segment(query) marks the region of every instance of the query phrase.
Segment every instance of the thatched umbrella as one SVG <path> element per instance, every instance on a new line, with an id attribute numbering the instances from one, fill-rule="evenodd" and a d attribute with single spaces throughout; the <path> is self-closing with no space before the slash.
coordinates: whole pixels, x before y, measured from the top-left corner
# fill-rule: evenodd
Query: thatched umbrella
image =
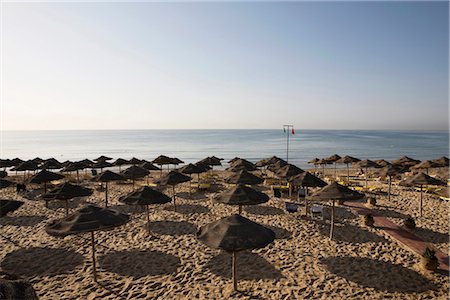
<path id="1" fill-rule="evenodd" d="M 275 174 L 277 177 L 282 178 L 287 180 L 289 187 L 289 197 L 291 196 L 292 192 L 292 187 L 290 183 L 289 178 L 293 177 L 294 176 L 306 172 L 296 166 L 291 164 L 287 164 L 279 169 L 278 170 Z"/>
<path id="2" fill-rule="evenodd" d="M 420 163 L 413 166 L 412 165 L 411 169 L 419 170 L 417 169 L 426 169 L 426 173 L 428 176 L 428 172 L 429 168 L 436 168 L 440 165 L 430 160 L 425 160 Z"/>
<path id="3" fill-rule="evenodd" d="M 131 179 L 132 181 L 133 188 L 134 190 L 135 180 L 138 179 L 143 178 L 148 175 L 149 175 L 150 172 L 147 170 L 141 167 L 133 165 L 133 166 L 130 167 L 122 171 L 123 172 L 119 173 L 127 179 Z"/>
<path id="4" fill-rule="evenodd" d="M 398 174 L 403 173 L 408 171 L 408 168 L 398 165 L 388 165 L 380 169 L 376 172 L 377 174 L 384 177 L 388 176 L 389 180 L 388 196 L 388 200 L 390 200 L 391 193 L 392 177 L 397 175 Z"/>
<path id="5" fill-rule="evenodd" d="M 149 182 L 150 171 L 162 170 L 161 169 L 150 162 L 146 161 L 141 161 L 141 164 L 140 162 L 139 167 L 143 168 L 149 171 L 149 173 L 146 178 L 147 178 L 147 184 L 148 186 Z"/>
<path id="6" fill-rule="evenodd" d="M 395 165 L 399 165 L 407 167 L 411 167 L 421 162 L 422 161 L 411 158 L 407 156 L 402 156 L 402 157 L 396 160 L 392 161 L 392 164 Z"/>
<path id="7" fill-rule="evenodd" d="M 172 160 L 171 164 L 176 165 L 174 166 L 178 166 L 178 164 L 182 164 L 185 162 L 181 160 L 175 157 L 176 158 L 172 158 Z"/>
<path id="8" fill-rule="evenodd" d="M 100 160 L 90 166 L 95 169 L 100 169 L 102 173 L 103 172 L 103 168 L 105 168 L 114 166 L 113 164 L 106 161 L 104 161 Z"/>
<path id="9" fill-rule="evenodd" d="M 39 163 L 36 162 L 32 160 L 28 160 L 28 161 L 23 162 L 17 166 L 11 169 L 13 171 L 23 171 L 24 173 L 24 177 L 25 179 L 26 171 L 34 171 L 38 169 L 39 169 Z"/>
<path id="10" fill-rule="evenodd" d="M 113 158 L 102 155 L 103 156 L 101 156 L 97 158 L 93 160 L 97 162 L 104 161 L 108 161 L 113 159 Z"/>
<path id="11" fill-rule="evenodd" d="M 198 180 L 198 186 L 200 183 L 200 174 L 205 172 L 209 170 L 210 168 L 209 166 L 199 162 L 195 164 L 190 163 L 178 169 L 178 171 L 184 174 L 190 175 L 195 174 L 197 174 Z"/>
<path id="12" fill-rule="evenodd" d="M 317 165 L 322 166 L 322 176 L 325 176 L 325 166 L 328 164 L 332 164 L 324 158 L 320 159 L 316 162 Z"/>
<path id="13" fill-rule="evenodd" d="M 130 163 L 129 161 L 121 158 L 119 158 L 114 162 L 113 163 L 114 166 L 118 166 L 119 168 L 119 172 L 121 171 L 121 167 L 124 165 L 129 165 Z"/>
<path id="14" fill-rule="evenodd" d="M 224 160 L 219 158 L 218 158 L 214 156 L 210 157 L 207 157 L 197 162 L 199 164 L 201 164 L 213 167 L 214 166 L 220 166 L 222 165 L 221 160 Z"/>
<path id="15" fill-rule="evenodd" d="M 52 200 L 52 199 L 61 200 L 65 200 L 66 208 L 66 215 L 68 215 L 68 200 L 78 197 L 84 197 L 89 196 L 93 194 L 93 190 L 88 188 L 83 187 L 78 185 L 74 185 L 70 183 L 65 183 L 58 186 L 54 189 L 47 193 L 42 196 L 43 199 L 47 199 Z"/>
<path id="16" fill-rule="evenodd" d="M 13 200 L 5 199 L 1 199 L 0 202 L 0 217 L 4 217 L 5 216 L 10 212 L 12 212 L 16 210 L 21 207 L 24 203 L 23 201 Z"/>
<path id="17" fill-rule="evenodd" d="M 304 172 L 290 178 L 289 180 L 292 186 L 299 186 L 308 188 L 309 187 L 324 187 L 328 184 L 327 183 L 318 177 L 308 172 Z M 306 196 L 305 198 L 305 204 L 306 212 L 308 212 L 308 205 L 307 198 Z M 306 189 L 306 195 L 307 197 L 308 193 L 308 189 Z"/>
<path id="18" fill-rule="evenodd" d="M 324 159 L 327 161 L 334 164 L 334 177 L 336 180 L 337 176 L 337 172 L 336 165 L 338 160 L 341 159 L 341 155 L 340 157 L 338 154 L 334 154 Z"/>
<path id="19" fill-rule="evenodd" d="M 361 168 L 365 168 L 365 185 L 367 189 L 368 183 L 368 168 L 380 168 L 380 166 L 376 163 L 373 161 L 366 159 L 359 161 L 356 165 Z"/>
<path id="20" fill-rule="evenodd" d="M 19 158 L 15 158 L 11 160 L 13 162 L 13 166 L 17 166 L 24 162 L 25 161 Z"/>
<path id="21" fill-rule="evenodd" d="M 100 174 L 93 178 L 94 181 L 105 182 L 105 207 L 108 207 L 108 183 L 112 181 L 116 181 L 125 180 L 125 178 L 121 175 L 111 171 L 108 170 Z"/>
<path id="22" fill-rule="evenodd" d="M 376 163 L 381 167 L 384 167 L 389 165 L 393 165 L 390 162 L 383 159 L 380 159 L 378 160 L 373 161 Z"/>
<path id="23" fill-rule="evenodd" d="M 85 168 L 91 167 L 95 162 L 88 159 L 84 159 L 78 162 L 85 165 Z"/>
<path id="24" fill-rule="evenodd" d="M 62 172 L 71 172 L 76 171 L 77 181 L 78 184 L 79 182 L 79 171 L 84 169 L 88 167 L 88 166 L 85 162 L 81 161 L 77 161 L 79 162 L 73 162 L 65 166 L 61 171 Z"/>
<path id="25" fill-rule="evenodd" d="M 189 176 L 185 175 L 176 171 L 171 171 L 165 175 L 158 180 L 156 182 L 160 184 L 161 185 L 170 185 L 172 186 L 173 194 L 173 199 L 174 209 L 176 212 L 176 199 L 175 186 L 178 184 L 192 180 L 193 179 Z"/>
<path id="26" fill-rule="evenodd" d="M 103 230 L 107 230 L 126 224 L 130 219 L 129 215 L 124 214 L 117 211 L 99 207 L 92 205 L 88 205 L 83 208 L 62 219 L 52 221 L 45 229 L 48 234 L 53 236 L 62 237 L 70 235 L 91 232 L 92 256 L 94 281 L 97 282 L 96 262 L 95 255 L 95 242 L 94 231 Z"/>
<path id="27" fill-rule="evenodd" d="M 161 177 L 162 175 L 162 166 L 164 165 L 168 165 L 172 164 L 173 159 L 169 157 L 164 155 L 161 155 L 152 161 L 152 163 L 159 165 L 161 169 Z"/>
<path id="28" fill-rule="evenodd" d="M 433 160 L 434 164 L 435 163 L 440 167 L 449 167 L 449 158 L 444 156 L 441 157 Z"/>
<path id="29" fill-rule="evenodd" d="M 237 285 L 236 266 L 236 256 L 239 251 L 263 248 L 275 240 L 275 233 L 271 230 L 244 217 L 235 214 L 231 216 L 220 219 L 200 228 L 197 234 L 197 238 L 211 248 L 224 250 L 232 254 L 232 275 L 233 287 L 236 292 L 238 289 Z"/>
<path id="30" fill-rule="evenodd" d="M 5 169 L 11 167 L 13 167 L 15 165 L 13 161 L 9 159 L 0 159 L 0 168 L 4 168 Z"/>
<path id="31" fill-rule="evenodd" d="M 228 165 L 229 163 L 230 165 L 236 161 L 242 159 L 238 157 L 234 157 L 234 158 L 228 161 Z"/>
<path id="32" fill-rule="evenodd" d="M 237 159 L 230 163 L 230 167 L 226 169 L 234 172 L 243 170 L 252 171 L 256 170 L 256 166 L 251 162 L 245 159 Z"/>
<path id="33" fill-rule="evenodd" d="M 360 159 L 350 156 L 347 155 L 335 161 L 335 163 L 339 163 L 346 164 L 347 170 L 347 182 L 349 182 L 349 164 L 353 164 L 359 162 L 360 160 Z"/>
<path id="34" fill-rule="evenodd" d="M 315 200 L 323 200 L 327 201 L 332 200 L 332 211 L 331 218 L 330 235 L 330 239 L 334 238 L 333 237 L 334 223 L 334 219 L 335 211 L 334 213 L 335 204 L 335 200 L 356 200 L 365 196 L 357 191 L 352 190 L 345 186 L 341 185 L 336 182 L 333 182 L 320 190 L 313 194 L 311 198 Z"/>
<path id="35" fill-rule="evenodd" d="M 63 168 L 63 164 L 54 158 L 50 158 L 45 160 L 44 160 L 42 164 L 40 166 L 41 169 L 59 169 Z"/>
<path id="36" fill-rule="evenodd" d="M 14 182 L 4 179 L 0 179 L 0 189 L 6 188 L 15 184 Z"/>
<path id="37" fill-rule="evenodd" d="M 130 159 L 129 162 L 131 165 L 138 165 L 142 163 L 142 160 L 138 159 L 135 157 L 134 157 Z"/>
<path id="38" fill-rule="evenodd" d="M 30 160 L 32 161 L 39 165 L 40 164 L 44 162 L 44 159 L 43 159 L 39 157 L 36 157 L 33 159 Z"/>
<path id="39" fill-rule="evenodd" d="M 44 169 L 30 178 L 29 183 L 41 184 L 44 183 L 44 194 L 48 193 L 47 192 L 47 183 L 55 180 L 59 180 L 64 178 L 65 176 L 61 174 L 55 173 Z M 48 207 L 48 198 L 46 201 L 46 207 Z"/>
<path id="40" fill-rule="evenodd" d="M 405 180 L 401 182 L 400 181 L 400 185 L 413 186 L 420 186 L 420 216 L 422 216 L 422 207 L 423 193 L 422 191 L 423 185 L 435 185 L 444 186 L 447 184 L 446 183 L 440 180 L 430 176 L 424 173 L 419 173 Z"/>
<path id="41" fill-rule="evenodd" d="M 129 205 L 140 205 L 146 207 L 147 221 L 147 227 L 149 233 L 150 231 L 150 227 L 149 210 L 148 206 L 155 204 L 162 204 L 169 203 L 172 199 L 168 196 L 160 192 L 150 188 L 150 187 L 145 186 L 125 196 L 119 198 L 119 202 L 120 201 Z"/>
<path id="42" fill-rule="evenodd" d="M 265 181 L 261 178 L 245 170 L 242 170 L 242 171 L 235 173 L 226 179 L 226 182 L 232 184 L 244 184 L 251 185 L 260 184 L 264 182 Z"/>
<path id="43" fill-rule="evenodd" d="M 315 168 L 315 171 L 317 171 L 317 167 L 318 163 L 320 160 L 319 158 L 315 158 L 311 159 L 309 162 L 308 160 L 308 164 L 313 164 Z"/>
<path id="44" fill-rule="evenodd" d="M 243 205 L 255 205 L 267 202 L 270 199 L 269 196 L 264 193 L 255 190 L 242 184 L 237 185 L 237 186 L 223 192 L 213 198 L 214 202 L 227 204 L 228 205 L 239 205 L 238 213 L 241 214 Z"/>
<path id="45" fill-rule="evenodd" d="M 275 173 L 283 167 L 289 164 L 284 160 L 280 159 L 280 160 L 269 162 L 267 165 L 267 169 L 272 172 Z"/>

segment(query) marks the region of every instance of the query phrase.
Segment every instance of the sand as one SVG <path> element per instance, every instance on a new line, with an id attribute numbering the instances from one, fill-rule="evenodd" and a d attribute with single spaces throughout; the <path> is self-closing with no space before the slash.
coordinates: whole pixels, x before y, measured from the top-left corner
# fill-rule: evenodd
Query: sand
<path id="1" fill-rule="evenodd" d="M 287 214 L 284 209 L 284 203 L 274 198 L 264 205 L 244 207 L 243 215 L 274 230 L 277 236 L 276 240 L 265 248 L 238 254 L 239 293 L 232 292 L 231 275 L 231 255 L 210 248 L 196 240 L 197 227 L 237 212 L 237 208 L 211 202 L 212 192 L 189 194 L 187 184 L 178 189 L 177 211 L 169 204 L 152 207 L 150 217 L 151 236 L 146 230 L 146 215 L 138 209 L 120 204 L 116 199 L 132 190 L 131 185 L 110 184 L 109 194 L 111 207 L 132 214 L 132 222 L 110 231 L 95 233 L 97 250 L 99 285 L 92 281 L 91 247 L 89 234 L 66 237 L 62 239 L 49 236 L 43 228 L 50 221 L 64 216 L 64 206 L 53 200 L 47 210 L 43 201 L 24 200 L 11 187 L 0 191 L 0 198 L 22 199 L 27 202 L 19 210 L 0 220 L 0 267 L 4 270 L 29 278 L 40 299 L 292 299 L 314 298 L 319 299 L 382 299 L 386 298 L 405 299 L 447 299 L 449 286 L 447 275 L 422 271 L 417 265 L 420 257 L 400 246 L 380 229 L 362 226 L 358 217 L 344 206 L 338 207 L 334 241 L 328 238 L 330 209 L 325 208 L 325 221 L 302 218 L 302 212 Z M 417 235 L 447 252 L 448 246 L 448 203 L 429 198 L 424 207 L 424 217 L 417 220 Z M 408 191 L 402 187 L 394 187 L 394 195 L 389 203 L 385 197 L 377 197 L 380 212 L 400 223 L 404 215 L 415 214 L 418 207 L 418 192 Z M 104 205 L 104 192 L 97 191 L 85 201 Z M 83 206 L 84 201 L 79 199 L 70 210 Z"/>

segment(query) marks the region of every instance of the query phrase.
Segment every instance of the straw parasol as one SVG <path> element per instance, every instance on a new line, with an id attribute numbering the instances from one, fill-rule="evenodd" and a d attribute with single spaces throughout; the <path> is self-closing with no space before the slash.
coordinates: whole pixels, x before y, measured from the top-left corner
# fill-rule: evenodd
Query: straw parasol
<path id="1" fill-rule="evenodd" d="M 404 180 L 404 181 L 400 182 L 400 185 L 413 186 L 420 186 L 420 216 L 422 216 L 423 185 L 435 185 L 444 186 L 447 184 L 446 183 L 440 180 L 421 172 L 411 177 Z"/>
<path id="2" fill-rule="evenodd" d="M 13 167 L 15 165 L 13 161 L 9 159 L 0 159 L 0 168 L 6 168 L 4 169 L 11 167 Z"/>
<path id="3" fill-rule="evenodd" d="M 150 188 L 150 187 L 145 186 L 125 196 L 119 198 L 119 201 L 129 205 L 140 205 L 146 207 L 147 221 L 147 227 L 149 233 L 150 231 L 150 227 L 149 210 L 148 206 L 155 204 L 162 204 L 169 203 L 172 199 L 168 196 L 160 192 Z"/>
<path id="4" fill-rule="evenodd" d="M 242 210 L 242 205 L 255 205 L 267 202 L 270 199 L 269 196 L 264 193 L 255 190 L 242 184 L 238 184 L 237 186 L 225 191 L 218 195 L 213 198 L 214 202 L 227 204 L 230 205 L 239 205 L 238 213 L 241 214 Z"/>
<path id="5" fill-rule="evenodd" d="M 0 217 L 4 217 L 5 216 L 10 212 L 12 212 L 16 210 L 21 207 L 24 203 L 23 201 L 13 200 L 5 199 L 1 199 L 0 202 Z"/>
<path id="6" fill-rule="evenodd" d="M 334 238 L 333 237 L 334 223 L 334 216 L 335 200 L 356 200 L 365 196 L 357 191 L 352 190 L 345 186 L 341 185 L 336 182 L 333 182 L 320 190 L 313 194 L 311 198 L 314 200 L 326 200 L 324 201 L 332 200 L 332 211 L 331 218 L 330 235 L 330 239 Z"/>
<path id="7" fill-rule="evenodd" d="M 308 187 L 324 187 L 328 184 L 327 183 L 318 177 L 308 172 L 304 172 L 290 178 L 289 181 L 290 182 L 292 186 L 297 186 L 306 187 L 306 195 L 307 197 L 308 193 Z M 308 203 L 307 198 L 306 196 L 305 198 L 305 207 L 306 209 L 305 211 L 307 214 L 308 210 Z"/>
<path id="8" fill-rule="evenodd" d="M 368 181 L 368 168 L 380 168 L 380 166 L 376 163 L 375 162 L 368 159 L 364 159 L 356 163 L 357 166 L 361 168 L 365 168 L 365 185 L 367 189 Z"/>
<path id="9" fill-rule="evenodd" d="M 74 185 L 70 183 L 65 183 L 58 186 L 54 189 L 47 193 L 42 196 L 43 199 L 47 199 L 52 200 L 52 199 L 61 200 L 65 200 L 66 208 L 66 215 L 68 215 L 68 200 L 78 197 L 84 197 L 89 196 L 93 194 L 93 190 L 88 188 L 83 187 L 78 185 Z"/>
<path id="10" fill-rule="evenodd" d="M 402 156 L 402 157 L 396 160 L 392 161 L 392 164 L 397 165 L 399 165 L 407 167 L 411 167 L 421 162 L 420 160 L 416 160 L 407 156 Z"/>
<path id="11" fill-rule="evenodd" d="M 280 159 L 281 160 L 274 161 L 267 164 L 267 169 L 272 172 L 275 173 L 283 167 L 289 164 L 284 160 Z"/>
<path id="12" fill-rule="evenodd" d="M 261 178 L 245 170 L 242 170 L 242 171 L 235 173 L 226 179 L 226 182 L 232 184 L 246 184 L 251 185 L 260 184 L 264 182 L 265 181 Z"/>
<path id="13" fill-rule="evenodd" d="M 28 160 L 19 164 L 19 165 L 11 169 L 13 171 L 23 171 L 24 173 L 24 177 L 25 179 L 26 171 L 34 171 L 38 169 L 39 169 L 39 163 L 32 160 Z"/>
<path id="14" fill-rule="evenodd" d="M 237 171 L 245 170 L 249 171 L 253 171 L 256 170 L 256 166 L 251 162 L 245 159 L 238 159 L 229 164 L 231 165 L 230 166 L 227 170 L 236 172 Z"/>
<path id="15" fill-rule="evenodd" d="M 411 169 L 419 170 L 417 169 L 426 169 L 426 173 L 428 176 L 428 169 L 431 168 L 435 168 L 439 167 L 439 164 L 438 164 L 433 161 L 429 160 L 425 160 L 420 163 L 413 166 L 412 165 Z"/>
<path id="16" fill-rule="evenodd" d="M 441 157 L 433 160 L 433 162 L 434 162 L 440 167 L 449 167 L 449 158 L 447 157 L 443 156 Z"/>
<path id="17" fill-rule="evenodd" d="M 234 158 L 228 161 L 228 165 L 229 163 L 230 165 L 236 161 L 242 159 L 238 157 L 234 157 Z"/>
<path id="18" fill-rule="evenodd" d="M 398 165 L 388 165 L 380 169 L 376 172 L 377 174 L 384 177 L 388 176 L 389 178 L 388 198 L 389 201 L 390 199 L 391 193 L 392 177 L 397 175 L 398 174 L 406 172 L 408 169 L 405 167 Z"/>
<path id="19" fill-rule="evenodd" d="M 107 230 L 126 224 L 130 219 L 129 215 L 117 212 L 117 211 L 99 207 L 92 205 L 87 205 L 81 209 L 62 219 L 52 221 L 45 229 L 48 234 L 57 237 L 64 237 L 70 235 L 91 232 L 92 256 L 94 281 L 97 282 L 96 262 L 95 255 L 95 242 L 94 231 L 103 230 Z"/>
<path id="20" fill-rule="evenodd" d="M 137 179 L 143 178 L 148 175 L 149 175 L 150 172 L 148 170 L 138 166 L 134 165 L 126 169 L 121 172 L 120 174 L 127 179 L 131 179 L 132 181 L 133 189 L 134 187 L 136 178 Z"/>
<path id="21" fill-rule="evenodd" d="M 338 160 L 341 159 L 341 155 L 340 157 L 338 154 L 334 154 L 324 159 L 327 161 L 334 164 L 334 176 L 335 174 L 334 178 L 336 179 L 337 178 L 337 174 L 336 165 Z"/>
<path id="22" fill-rule="evenodd" d="M 142 163 L 142 160 L 135 158 L 137 157 L 133 157 L 129 160 L 129 164 L 133 165 L 137 165 Z"/>
<path id="23" fill-rule="evenodd" d="M 94 159 L 94 161 L 99 162 L 104 161 L 108 161 L 113 159 L 113 158 L 102 155 L 103 156 L 97 157 L 99 158 Z"/>
<path id="24" fill-rule="evenodd" d="M 129 165 L 130 163 L 129 161 L 122 158 L 119 158 L 114 162 L 113 163 L 114 166 L 118 166 L 119 168 L 119 172 L 121 171 L 121 167 L 124 165 Z"/>
<path id="25" fill-rule="evenodd" d="M 213 156 L 211 157 L 207 157 L 197 162 L 199 164 L 201 164 L 213 167 L 214 166 L 220 166 L 222 165 L 221 160 L 223 160 L 223 159 Z"/>
<path id="26" fill-rule="evenodd" d="M 350 156 L 347 155 L 335 161 L 335 163 L 339 163 L 346 164 L 347 170 L 347 182 L 349 182 L 349 164 L 353 164 L 359 162 L 360 160 L 360 159 Z"/>
<path id="27" fill-rule="evenodd" d="M 93 178 L 94 181 L 105 182 L 105 207 L 108 207 L 108 183 L 113 181 L 117 181 L 124 180 L 126 179 L 121 175 L 111 171 L 108 170 L 100 174 Z"/>
<path id="28" fill-rule="evenodd" d="M 378 160 L 373 161 L 378 164 L 380 167 L 384 167 L 392 164 L 390 162 L 383 159 L 380 159 Z"/>
<path id="29" fill-rule="evenodd" d="M 306 172 L 296 166 L 291 164 L 287 164 L 279 169 L 275 174 L 278 177 L 286 179 L 292 177 L 301 173 Z"/>
<path id="30" fill-rule="evenodd" d="M 98 169 L 100 169 L 102 173 L 103 172 L 103 168 L 111 167 L 114 166 L 113 164 L 108 162 L 104 160 L 101 160 L 91 165 L 91 168 Z"/>
<path id="31" fill-rule="evenodd" d="M 39 166 L 41 170 L 51 169 L 59 169 L 63 168 L 62 164 L 57 160 L 55 158 L 51 158 L 46 160 Z"/>
<path id="32" fill-rule="evenodd" d="M 211 223 L 200 228 L 197 234 L 197 238 L 202 242 L 212 248 L 224 250 L 232 254 L 232 275 L 233 287 L 236 292 L 238 290 L 236 272 L 236 256 L 239 251 L 262 248 L 273 242 L 275 238 L 275 233 L 271 230 L 242 216 L 234 214 Z"/>
<path id="33" fill-rule="evenodd" d="M 64 178 L 65 176 L 60 174 L 49 171 L 48 171 L 44 169 L 30 178 L 29 183 L 41 184 L 44 183 L 44 194 L 47 193 L 47 183 L 55 180 L 59 180 Z M 46 201 L 46 207 L 48 207 L 48 198 Z"/>
<path id="34" fill-rule="evenodd" d="M 62 172 L 71 172 L 76 171 L 77 179 L 77 183 L 79 183 L 79 171 L 84 169 L 88 167 L 89 166 L 86 162 L 82 161 L 77 161 L 79 162 L 73 162 L 65 166 L 61 171 Z"/>
<path id="35" fill-rule="evenodd" d="M 189 176 L 185 175 L 176 171 L 171 171 L 165 175 L 158 180 L 156 182 L 160 184 L 161 185 L 170 185 L 172 186 L 173 194 L 173 198 L 174 210 L 176 210 L 176 199 L 175 186 L 178 184 L 192 180 L 193 179 Z"/>
<path id="36" fill-rule="evenodd" d="M 315 168 L 315 171 L 317 171 L 317 167 L 318 163 L 320 160 L 319 158 L 315 158 L 311 159 L 309 162 L 308 160 L 308 164 L 313 164 Z"/>
<path id="37" fill-rule="evenodd" d="M 172 164 L 173 160 L 173 159 L 169 157 L 164 155 L 161 155 L 152 161 L 152 163 L 159 165 L 161 169 L 161 176 L 162 174 L 162 166 L 164 165 L 168 165 Z"/>
<path id="38" fill-rule="evenodd" d="M 193 174 L 197 174 L 198 179 L 198 184 L 200 184 L 200 174 L 205 172 L 209 170 L 210 168 L 209 166 L 199 162 L 195 164 L 190 163 L 186 165 L 179 169 L 177 170 L 180 172 L 184 174 L 190 175 Z"/>
<path id="39" fill-rule="evenodd" d="M 10 186 L 15 184 L 14 182 L 4 179 L 0 179 L 0 189 L 6 188 Z"/>

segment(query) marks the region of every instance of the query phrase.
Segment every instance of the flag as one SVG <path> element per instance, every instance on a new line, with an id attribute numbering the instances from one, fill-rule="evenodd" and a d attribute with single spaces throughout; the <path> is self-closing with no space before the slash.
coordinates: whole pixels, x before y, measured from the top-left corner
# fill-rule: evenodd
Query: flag
<path id="1" fill-rule="evenodd" d="M 292 135 L 296 134 L 295 133 L 293 126 L 292 129 Z"/>

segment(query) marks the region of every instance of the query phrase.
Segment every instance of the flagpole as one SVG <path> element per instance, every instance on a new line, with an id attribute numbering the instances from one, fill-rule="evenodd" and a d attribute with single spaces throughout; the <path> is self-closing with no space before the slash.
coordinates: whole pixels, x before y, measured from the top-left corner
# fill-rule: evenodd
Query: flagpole
<path id="1" fill-rule="evenodd" d="M 286 147 L 287 145 L 286 152 L 286 160 L 288 163 L 289 159 L 289 138 L 291 130 L 293 127 L 293 125 L 283 125 L 283 129 L 287 134 L 287 142 Z"/>

